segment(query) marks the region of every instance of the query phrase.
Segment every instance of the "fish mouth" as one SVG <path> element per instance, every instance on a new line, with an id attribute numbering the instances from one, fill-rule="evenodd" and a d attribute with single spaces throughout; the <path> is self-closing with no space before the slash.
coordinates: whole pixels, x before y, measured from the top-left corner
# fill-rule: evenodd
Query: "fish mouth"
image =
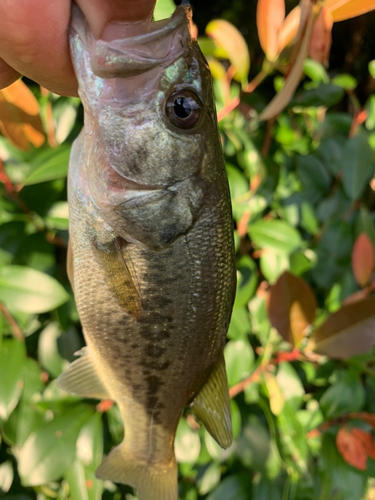
<path id="1" fill-rule="evenodd" d="M 88 27 L 87 23 L 78 7 L 74 5 L 71 28 L 73 35 L 78 35 L 90 54 L 91 68 L 94 74 L 104 79 L 133 77 L 157 67 L 166 67 L 183 55 L 189 48 L 191 41 L 189 27 L 192 16 L 189 4 L 177 7 L 174 13 L 170 19 L 151 23 L 144 25 L 144 33 L 124 38 L 123 29 L 120 38 L 109 41 L 100 39 L 96 40 Z"/>

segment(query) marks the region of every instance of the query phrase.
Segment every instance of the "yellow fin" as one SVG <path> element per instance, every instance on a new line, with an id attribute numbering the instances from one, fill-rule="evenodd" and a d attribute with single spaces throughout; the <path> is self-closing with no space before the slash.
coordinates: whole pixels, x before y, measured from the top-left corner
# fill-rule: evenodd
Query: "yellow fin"
<path id="1" fill-rule="evenodd" d="M 135 488 L 137 492 L 137 496 L 139 500 L 178 500 L 177 465 L 174 456 L 172 463 L 164 468 L 157 468 L 150 464 L 137 462 L 135 457 L 131 454 L 122 442 L 119 446 L 115 447 L 103 461 L 96 472 L 96 478 L 104 480 L 109 480 L 118 483 L 126 484 Z"/>
<path id="2" fill-rule="evenodd" d="M 126 255 L 126 248 L 122 245 L 119 239 L 114 240 L 114 249 L 110 251 L 97 250 L 97 254 L 99 257 L 108 276 L 108 282 L 117 298 L 120 305 L 123 309 L 133 315 L 137 320 L 140 318 L 142 310 L 141 299 L 128 265 L 127 260 L 131 263 L 129 259 L 125 259 Z"/>
<path id="3" fill-rule="evenodd" d="M 73 261 L 73 252 L 72 247 L 70 239 L 68 243 L 67 254 L 67 273 L 71 286 L 74 292 L 74 280 Z"/>
<path id="4" fill-rule="evenodd" d="M 57 384 L 59 388 L 71 394 L 82 397 L 100 399 L 111 399 L 111 397 L 99 378 L 93 363 L 91 359 L 89 349 L 86 346 L 75 354 L 80 356 L 78 359 L 71 363 L 65 372 L 60 375 L 57 380 Z"/>
<path id="5" fill-rule="evenodd" d="M 230 400 L 225 365 L 224 357 L 222 356 L 219 362 L 191 405 L 192 410 L 195 414 L 202 422 L 207 430 L 222 448 L 226 449 L 231 445 L 233 438 L 232 432 Z"/>

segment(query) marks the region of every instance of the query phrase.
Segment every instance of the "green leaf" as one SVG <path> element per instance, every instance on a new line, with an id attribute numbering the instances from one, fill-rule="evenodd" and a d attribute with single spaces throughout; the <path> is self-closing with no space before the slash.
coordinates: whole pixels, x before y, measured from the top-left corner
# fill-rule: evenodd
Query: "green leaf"
<path id="1" fill-rule="evenodd" d="M 356 79 L 351 75 L 349 74 L 343 73 L 336 76 L 332 79 L 332 83 L 345 89 L 346 90 L 353 90 L 357 87 L 358 83 Z"/>
<path id="2" fill-rule="evenodd" d="M 350 198 L 352 200 L 357 200 L 362 194 L 368 182 L 375 172 L 375 164 L 372 158 L 372 151 L 368 143 L 368 139 L 366 133 L 359 133 L 358 135 L 348 140 L 344 147 L 341 162 L 341 166 L 343 174 L 343 186 L 346 193 Z"/>
<path id="3" fill-rule="evenodd" d="M 254 296 L 258 284 L 257 269 L 255 262 L 249 256 L 245 255 L 239 259 L 237 265 L 237 269 L 238 273 L 237 280 L 237 287 L 234 308 L 242 307 L 248 303 L 250 299 Z"/>
<path id="4" fill-rule="evenodd" d="M 33 434 L 29 437 L 20 451 L 19 458 L 19 472 L 23 486 L 35 486 L 56 480 L 62 476 L 66 470 L 74 461 L 76 454 L 76 442 L 82 426 L 93 413 L 93 409 L 87 405 L 80 404 L 74 407 L 67 407 L 63 413 L 41 427 Z"/>
<path id="5" fill-rule="evenodd" d="M 329 77 L 325 69 L 321 64 L 314 60 L 308 58 L 304 61 L 303 70 L 304 72 L 312 81 L 320 83 L 320 82 L 325 83 L 329 83 Z"/>
<path id="6" fill-rule="evenodd" d="M 63 178 L 67 176 L 69 162 L 70 146 L 60 146 L 59 148 L 42 151 L 31 163 L 30 167 L 30 171 L 25 180 L 23 185 L 30 185 L 57 179 Z"/>
<path id="7" fill-rule="evenodd" d="M 65 364 L 64 361 L 60 355 L 58 349 L 57 341 L 61 334 L 61 332 L 57 323 L 51 323 L 40 333 L 39 340 L 38 358 L 40 363 L 53 377 L 57 378 L 61 374 L 64 369 Z"/>
<path id="8" fill-rule="evenodd" d="M 343 88 L 336 85 L 330 84 L 322 84 L 315 89 L 307 90 L 299 94 L 291 101 L 291 105 L 308 107 L 311 106 L 324 106 L 328 108 L 336 104 L 341 101 L 344 96 L 345 92 Z"/>
<path id="9" fill-rule="evenodd" d="M 23 374 L 24 364 L 26 360 L 26 353 L 24 343 L 18 340 L 4 340 L 1 347 L 0 356 L 0 418 L 6 420 L 15 408 L 20 398 L 23 386 L 22 378 Z"/>
<path id="10" fill-rule="evenodd" d="M 236 455 L 240 458 L 241 462 L 245 467 L 257 470 L 264 470 L 264 468 L 270 453 L 270 448 L 271 444 L 268 430 L 256 415 L 249 415 L 247 418 L 241 432 L 236 449 Z"/>
<path id="11" fill-rule="evenodd" d="M 375 226 L 374 221 L 369 211 L 366 207 L 362 206 L 358 214 L 355 225 L 355 239 L 357 239 L 360 234 L 364 232 L 371 240 L 375 248 Z"/>
<path id="12" fill-rule="evenodd" d="M 252 348 L 247 340 L 239 340 L 235 341 L 230 341 L 225 345 L 224 354 L 227 372 L 229 386 L 232 386 L 249 376 L 253 368 L 254 358 L 254 354 Z"/>
<path id="13" fill-rule="evenodd" d="M 314 186 L 320 193 L 324 194 L 328 194 L 330 190 L 331 186 L 331 177 L 328 172 L 323 163 L 316 157 L 312 155 L 305 156 L 300 156 L 297 160 L 297 171 L 301 180 L 304 185 L 306 189 Z"/>
<path id="14" fill-rule="evenodd" d="M 65 473 L 65 477 L 70 487 L 70 494 L 71 500 L 99 500 L 102 498 L 103 482 L 98 480 L 95 476 L 95 471 L 102 461 L 103 455 L 103 429 L 101 415 L 97 413 L 88 419 L 87 423 L 83 426 L 77 441 L 77 458 Z"/>
<path id="15" fill-rule="evenodd" d="M 280 364 L 277 372 L 276 379 L 281 391 L 284 398 L 291 406 L 295 410 L 299 409 L 302 403 L 303 399 L 305 395 L 305 391 L 301 382 L 295 370 L 290 363 L 285 363 Z"/>
<path id="16" fill-rule="evenodd" d="M 219 486 L 206 500 L 249 500 L 249 478 L 247 474 L 237 474 L 226 478 Z"/>
<path id="17" fill-rule="evenodd" d="M 233 309 L 231 320 L 228 331 L 227 335 L 229 339 L 234 340 L 245 338 L 247 334 L 251 332 L 251 327 L 249 315 L 248 311 L 243 307 L 238 307 Z"/>
<path id="18" fill-rule="evenodd" d="M 260 257 L 260 268 L 264 276 L 270 284 L 273 284 L 279 277 L 283 272 L 288 270 L 290 266 L 290 263 L 287 255 L 283 252 L 277 251 L 270 249 L 265 249 L 262 253 Z"/>
<path id="19" fill-rule="evenodd" d="M 182 418 L 179 423 L 176 433 L 175 444 L 175 452 L 176 458 L 178 462 L 183 463 L 187 462 L 190 463 L 195 462 L 198 458 L 200 451 L 200 441 L 199 436 L 197 432 L 193 431 L 187 422 L 186 419 Z"/>
<path id="20" fill-rule="evenodd" d="M 357 412 L 362 409 L 365 399 L 364 389 L 360 381 L 357 376 L 348 371 L 341 371 L 338 381 L 328 388 L 321 398 L 320 401 L 320 406 L 325 417 L 328 420 L 342 416 L 352 412 Z"/>
<path id="21" fill-rule="evenodd" d="M 372 60 L 368 63 L 368 67 L 370 75 L 374 78 L 375 78 L 375 59 L 373 60 Z"/>
<path id="22" fill-rule="evenodd" d="M 375 128 L 375 95 L 371 95 L 368 99 L 366 103 L 365 107 L 366 113 L 367 111 L 366 127 L 369 131 Z"/>
<path id="23" fill-rule="evenodd" d="M 324 500 L 358 500 L 362 499 L 366 488 L 366 476 L 344 462 L 337 450 L 334 436 L 328 433 L 323 433 L 321 450 L 319 454 L 319 468 L 321 480 L 321 494 L 317 498 Z"/>
<path id="24" fill-rule="evenodd" d="M 0 300 L 13 309 L 28 313 L 40 313 L 49 311 L 59 306 L 68 300 L 69 296 L 63 287 L 53 278 L 43 273 L 27 267 L 17 266 L 5 266 L 0 269 Z"/>
<path id="25" fill-rule="evenodd" d="M 285 252 L 290 253 L 301 245 L 301 237 L 297 230 L 293 228 L 285 222 L 280 220 L 263 220 L 255 223 L 249 228 L 249 233 L 250 237 L 255 244 L 261 248 L 271 248 Z"/>
<path id="26" fill-rule="evenodd" d="M 213 461 L 206 470 L 201 478 L 198 483 L 199 491 L 200 495 L 204 495 L 208 493 L 219 484 L 221 476 L 221 472 L 220 465 Z"/>
<path id="27" fill-rule="evenodd" d="M 24 386 L 18 409 L 16 431 L 16 443 L 18 447 L 22 447 L 32 432 L 34 432 L 44 419 L 45 416 L 44 411 L 37 407 L 36 403 L 40 398 L 44 385 L 41 379 L 41 371 L 37 362 L 31 358 L 27 358 L 26 362 L 24 365 L 23 376 Z"/>
<path id="28" fill-rule="evenodd" d="M 175 9 L 176 8 L 174 3 L 173 0 L 158 0 L 155 7 L 154 13 L 154 17 L 155 21 L 157 21 L 169 18 L 173 13 Z"/>

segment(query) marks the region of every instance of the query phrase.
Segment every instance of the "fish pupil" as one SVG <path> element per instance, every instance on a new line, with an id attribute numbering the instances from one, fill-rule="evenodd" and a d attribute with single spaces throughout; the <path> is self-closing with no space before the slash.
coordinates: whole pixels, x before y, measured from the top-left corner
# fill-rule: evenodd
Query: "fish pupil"
<path id="1" fill-rule="evenodd" d="M 174 111 L 177 117 L 184 119 L 188 117 L 189 117 L 192 112 L 192 106 L 190 101 L 191 100 L 180 96 L 175 99 L 174 104 Z"/>

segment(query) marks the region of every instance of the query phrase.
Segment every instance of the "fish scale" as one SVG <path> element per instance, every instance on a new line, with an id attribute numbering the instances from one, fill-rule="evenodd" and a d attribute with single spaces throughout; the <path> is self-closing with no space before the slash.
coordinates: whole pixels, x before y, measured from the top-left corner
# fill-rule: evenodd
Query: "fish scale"
<path id="1" fill-rule="evenodd" d="M 190 8 L 186 5 L 178 8 L 169 22 L 154 25 L 152 32 L 136 37 L 136 43 L 153 52 L 152 70 L 147 67 L 148 59 L 132 55 L 132 40 L 94 41 L 80 10 L 74 6 L 70 36 L 71 51 L 85 113 L 85 127 L 73 146 L 69 170 L 68 196 L 70 215 L 70 246 L 68 268 L 87 346 L 58 381 L 61 388 L 79 396 L 113 399 L 118 405 L 124 422 L 125 438 L 104 460 L 97 472 L 97 477 L 135 486 L 139 500 L 177 500 L 177 468 L 173 447 L 175 433 L 182 410 L 188 405 L 222 447 L 227 448 L 232 440 L 230 405 L 223 353 L 235 292 L 235 270 L 232 219 L 228 184 L 218 133 L 211 81 L 206 61 L 189 33 Z M 185 108 L 188 121 L 176 114 L 169 118 L 167 104 L 179 94 L 179 102 L 196 103 Z M 142 94 L 146 71 L 152 71 L 152 80 Z M 166 55 L 158 59 L 157 49 L 158 39 Z M 96 45 L 100 41 L 99 56 L 95 56 Z"/>

